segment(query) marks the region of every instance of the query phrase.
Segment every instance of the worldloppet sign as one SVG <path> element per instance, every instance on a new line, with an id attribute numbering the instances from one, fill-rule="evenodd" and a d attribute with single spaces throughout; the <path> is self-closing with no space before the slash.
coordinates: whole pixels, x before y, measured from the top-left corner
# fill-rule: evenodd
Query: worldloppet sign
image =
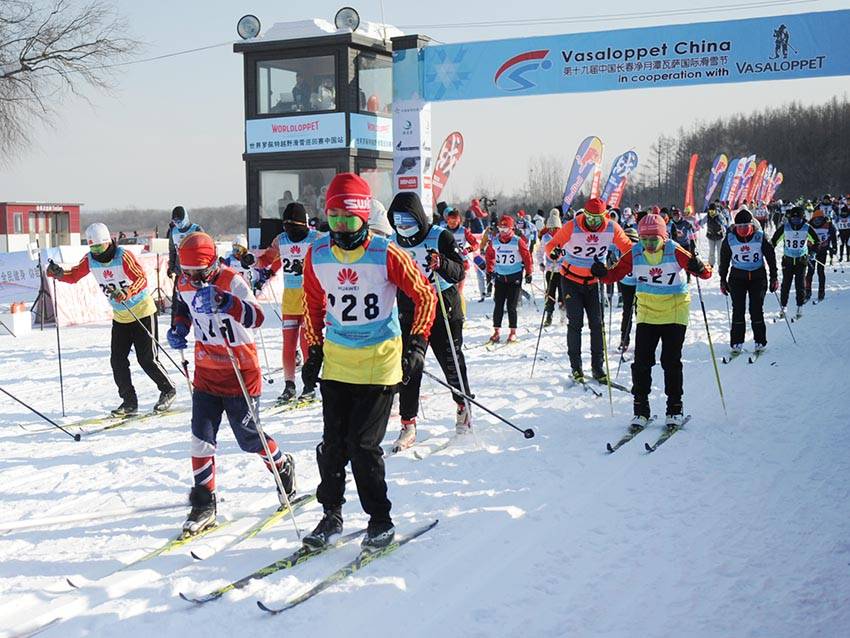
<path id="1" fill-rule="evenodd" d="M 432 46 L 394 52 L 393 84 L 394 105 L 420 103 L 425 110 L 431 103 L 441 101 L 682 86 L 850 75 L 850 9 L 714 22 L 709 22 Z M 401 142 L 397 126 L 394 130 L 394 144 Z"/>

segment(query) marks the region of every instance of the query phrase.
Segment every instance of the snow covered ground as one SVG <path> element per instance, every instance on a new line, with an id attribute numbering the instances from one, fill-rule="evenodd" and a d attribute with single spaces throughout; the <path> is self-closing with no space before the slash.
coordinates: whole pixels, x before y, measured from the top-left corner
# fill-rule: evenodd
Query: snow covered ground
<path id="1" fill-rule="evenodd" d="M 229 528 L 196 543 L 210 558 L 195 562 L 184 548 L 103 580 L 99 579 L 160 545 L 178 530 L 187 508 L 40 527 L 39 518 L 92 517 L 105 510 L 182 503 L 189 489 L 187 392 L 179 385 L 178 413 L 73 440 L 58 431 L 25 432 L 18 424 L 41 430 L 37 417 L 0 395 L 0 635 L 15 635 L 58 617 L 43 636 L 121 636 L 252 635 L 268 632 L 296 635 L 517 636 L 850 636 L 850 437 L 846 395 L 850 271 L 829 274 L 827 300 L 793 325 L 798 344 L 794 346 L 784 323 L 768 322 L 769 351 L 753 366 L 744 357 L 720 367 L 729 416 L 721 408 L 695 288 L 685 351 L 685 411 L 695 418 L 652 456 L 642 448 L 660 432 L 660 425 L 608 456 L 604 443 L 619 439 L 631 415 L 631 396 L 615 390 L 612 418 L 607 399 L 566 386 L 565 327 L 556 324 L 545 332 L 533 380 L 529 376 L 539 315 L 528 304 L 521 310 L 521 344 L 491 352 L 482 347 L 467 350 L 472 388 L 480 401 L 538 436 L 529 440 L 478 410 L 475 437 L 418 461 L 410 451 L 387 460 L 387 476 L 399 531 L 439 517 L 436 529 L 290 612 L 272 618 L 255 607 L 255 599 L 278 605 L 301 592 L 356 554 L 355 543 L 229 594 L 199 609 L 179 598 L 178 592 L 199 595 L 286 555 L 299 545 L 288 520 L 243 543 L 213 554 L 224 541 L 276 505 L 272 480 L 259 459 L 241 452 L 224 426 L 217 458 L 221 516 L 235 520 Z M 109 368 L 109 326 L 95 325 L 62 330 L 67 422 L 103 413 L 118 403 Z M 50 329 L 20 338 L 0 337 L 0 385 L 54 418 L 60 415 L 55 333 Z M 321 432 L 320 408 L 266 419 L 265 427 L 296 459 L 300 491 L 311 492 L 319 480 L 313 452 Z M 453 426 L 453 404 L 447 392 L 425 380 L 420 436 L 437 440 Z M 703 287 L 718 358 L 728 350 L 726 309 L 715 278 Z M 470 346 L 487 339 L 492 302 L 470 301 L 466 337 Z M 348 531 L 366 525 L 352 486 L 344 513 Z M 157 391 L 136 365 L 133 372 L 142 405 L 151 407 Z M 301 530 L 310 529 L 320 517 L 315 503 L 297 515 Z M 266 344 L 279 353 L 280 337 L 271 313 Z M 263 398 L 271 402 L 283 388 L 279 374 Z M 663 416 L 663 395 L 655 392 L 652 410 Z M 70 576 L 88 586 L 73 592 L 64 580 Z M 396 436 L 398 417 L 392 418 L 386 443 Z M 31 521 L 34 526 L 8 530 L 10 522 Z M 778 308 L 772 296 L 765 301 L 771 318 Z M 628 385 L 630 371 L 625 364 L 618 379 Z"/>

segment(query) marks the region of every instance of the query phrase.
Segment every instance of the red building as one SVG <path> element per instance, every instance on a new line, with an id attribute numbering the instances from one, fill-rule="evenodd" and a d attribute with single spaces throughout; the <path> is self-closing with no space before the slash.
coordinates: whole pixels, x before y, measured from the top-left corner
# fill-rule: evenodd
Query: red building
<path id="1" fill-rule="evenodd" d="M 30 242 L 38 241 L 41 248 L 80 244 L 80 208 L 81 204 L 0 202 L 0 252 L 11 252 L 27 250 Z"/>

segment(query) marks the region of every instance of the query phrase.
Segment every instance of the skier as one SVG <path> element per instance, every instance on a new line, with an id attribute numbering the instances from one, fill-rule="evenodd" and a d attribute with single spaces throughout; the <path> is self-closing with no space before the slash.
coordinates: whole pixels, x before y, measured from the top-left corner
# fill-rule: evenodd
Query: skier
<path id="1" fill-rule="evenodd" d="M 543 325 L 547 327 L 551 325 L 556 300 L 557 300 L 561 317 L 561 324 L 566 323 L 566 313 L 561 285 L 558 261 L 551 259 L 545 248 L 548 241 L 552 239 L 562 225 L 559 208 L 552 208 L 544 227 L 540 232 L 537 252 L 540 270 L 544 273 L 546 286 L 546 297 L 544 309 L 545 316 Z"/>
<path id="2" fill-rule="evenodd" d="M 630 343 L 630 338 L 635 307 L 634 303 L 636 288 L 636 281 L 633 273 L 629 273 L 618 282 L 619 293 L 622 300 L 621 339 L 617 351 L 622 354 L 628 350 Z M 630 226 L 624 231 L 633 246 L 640 240 L 636 226 Z"/>
<path id="3" fill-rule="evenodd" d="M 845 257 L 850 261 L 850 245 L 847 244 L 850 239 L 850 206 L 846 205 L 841 207 L 839 212 L 835 219 L 835 224 L 837 228 L 839 240 L 838 255 L 839 262 L 844 261 Z"/>
<path id="4" fill-rule="evenodd" d="M 239 235 L 232 241 L 232 249 L 230 253 L 220 258 L 221 263 L 237 271 L 250 286 L 252 276 L 251 267 L 247 263 L 243 263 L 243 259 L 248 255 L 247 238 L 243 235 Z"/>
<path id="5" fill-rule="evenodd" d="M 760 201 L 758 207 L 752 212 L 753 216 L 760 225 L 762 230 L 766 233 L 768 228 L 768 224 L 770 219 L 770 213 L 768 208 L 764 201 Z"/>
<path id="6" fill-rule="evenodd" d="M 624 253 L 631 249 L 632 244 L 621 227 L 606 216 L 606 205 L 601 199 L 591 198 L 585 202 L 584 209 L 564 225 L 547 244 L 546 249 L 551 258 L 560 260 L 561 282 L 568 319 L 567 347 L 573 378 L 581 383 L 584 379 L 581 352 L 581 336 L 586 312 L 590 333 L 592 375 L 597 381 L 606 382 L 603 347 L 603 322 L 598 281 L 589 269 L 596 259 L 604 259 L 612 245 Z"/>
<path id="7" fill-rule="evenodd" d="M 802 307 L 806 300 L 805 295 L 805 280 L 809 248 L 818 244 L 819 240 L 814 230 L 806 223 L 803 208 L 799 206 L 795 206 L 789 211 L 787 220 L 782 226 L 778 227 L 771 239 L 771 243 L 774 247 L 783 241 L 782 276 L 780 299 L 781 310 L 780 315 L 784 318 L 792 281 L 795 286 L 798 318 L 802 316 Z"/>
<path id="8" fill-rule="evenodd" d="M 444 374 L 447 382 L 454 387 L 469 390 L 466 365 L 462 350 L 464 317 L 458 285 L 465 277 L 465 259 L 455 240 L 452 232 L 445 228 L 430 224 L 416 193 L 398 193 L 390 205 L 388 215 L 395 230 L 394 242 L 410 255 L 419 270 L 433 286 L 439 285 L 451 333 L 447 335 L 445 319 L 438 317 L 432 327 L 428 343 Z M 406 449 L 415 442 L 421 380 L 422 374 L 412 374 L 399 391 L 399 409 L 401 421 L 401 431 L 393 448 Z M 416 336 L 412 334 L 415 311 L 415 302 L 402 291 L 397 290 L 398 315 L 402 333 L 403 349 L 407 350 Z M 461 434 L 469 432 L 471 427 L 471 416 L 462 397 L 455 394 L 456 414 L 456 433 Z M 455 356 L 458 362 L 459 375 L 454 363 Z M 438 304 L 437 314 L 442 314 L 442 307 Z M 460 222 L 459 214 L 454 221 Z"/>
<path id="9" fill-rule="evenodd" d="M 326 205 L 330 234 L 315 241 L 304 259 L 305 324 L 310 353 L 302 369 L 302 379 L 307 386 L 315 385 L 323 367 L 321 386 L 324 427 L 321 443 L 317 447 L 317 462 L 321 479 L 316 495 L 324 510 L 323 518 L 303 542 L 306 548 L 322 549 L 342 533 L 346 465 L 350 460 L 360 501 L 370 520 L 362 546 L 367 549 L 384 547 L 393 541 L 395 531 L 390 512 L 381 443 L 385 434 L 397 384 L 420 374 L 437 303 L 435 292 L 406 252 L 386 239 L 369 234 L 368 224 L 372 195 L 368 182 L 351 172 L 335 175 L 327 190 Z M 401 329 L 395 305 L 397 287 L 413 301 L 410 345 L 402 352 Z"/>
<path id="10" fill-rule="evenodd" d="M 479 244 L 478 239 L 473 235 L 469 229 L 462 224 L 462 219 L 459 211 L 451 207 L 446 210 L 444 226 L 448 229 L 453 236 L 456 244 L 464 261 L 464 270 L 466 274 L 469 270 L 471 258 L 470 255 L 479 248 Z M 464 315 L 466 314 L 466 306 L 463 292 L 466 276 L 464 276 L 456 285 L 460 300 L 461 308 Z"/>
<path id="11" fill-rule="evenodd" d="M 492 278 L 487 276 L 486 263 L 486 254 L 493 237 L 498 236 L 498 230 L 497 223 L 492 222 L 482 234 L 479 244 L 478 254 L 474 257 L 473 262 L 476 266 L 476 274 L 478 278 L 478 284 L 480 296 L 478 302 L 480 303 L 492 295 Z"/>
<path id="12" fill-rule="evenodd" d="M 736 212 L 735 221 L 721 248 L 719 272 L 721 293 L 732 297 L 732 317 L 730 329 L 730 343 L 733 356 L 741 353 L 746 334 L 745 305 L 749 295 L 749 312 L 756 352 L 763 350 L 767 343 L 763 307 L 766 291 L 777 292 L 778 282 L 775 252 L 764 231 L 759 228 L 748 210 L 744 208 Z M 769 283 L 766 265 L 769 270 Z"/>
<path id="13" fill-rule="evenodd" d="M 284 230 L 272 242 L 269 247 L 257 261 L 255 273 L 255 289 L 259 290 L 278 271 L 283 270 L 283 288 L 281 306 L 282 330 L 282 362 L 284 374 L 285 387 L 277 402 L 281 404 L 293 401 L 297 394 L 295 381 L 296 355 L 299 345 L 303 356 L 307 356 L 307 342 L 303 325 L 304 317 L 302 277 L 303 261 L 308 249 L 319 236 L 317 231 L 308 227 L 306 210 L 301 203 L 289 202 L 283 213 L 283 222 Z M 301 399 L 308 400 L 315 398 L 315 386 L 303 386 Z"/>
<path id="14" fill-rule="evenodd" d="M 835 228 L 821 206 L 812 215 L 810 224 L 818 238 L 814 251 L 810 253 L 806 279 L 806 300 L 810 299 L 812 294 L 812 281 L 816 269 L 818 276 L 818 302 L 823 300 L 825 295 L 825 284 L 826 278 L 824 265 L 828 255 L 831 261 L 835 254 L 837 241 Z"/>
<path id="15" fill-rule="evenodd" d="M 259 454 L 269 470 L 278 473 L 289 499 L 295 494 L 294 462 L 291 455 L 282 453 L 274 439 L 266 436 L 271 458 L 266 456 L 254 418 L 257 412 L 262 385 L 261 372 L 252 331 L 264 322 L 262 307 L 256 301 L 247 283 L 234 269 L 220 264 L 216 257 L 216 245 L 208 234 L 197 232 L 186 236 L 178 247 L 181 274 L 178 280 L 179 296 L 174 299 L 175 306 L 174 325 L 168 332 L 168 341 L 173 348 L 182 350 L 187 347 L 187 336 L 192 326 L 195 339 L 195 364 L 191 427 L 191 459 L 194 481 L 190 494 L 191 509 L 183 526 L 184 535 L 195 535 L 216 524 L 216 484 L 215 455 L 221 418 L 225 413 L 240 448 L 246 452 Z M 236 358 L 244 389 L 229 357 L 228 347 Z M 286 500 L 279 494 L 282 504 Z"/>
<path id="16" fill-rule="evenodd" d="M 525 238 L 517 234 L 514 229 L 514 218 L 504 214 L 498 223 L 498 234 L 488 243 L 486 251 L 486 268 L 488 283 L 494 282 L 494 293 L 493 332 L 489 340 L 490 343 L 498 343 L 500 339 L 500 332 L 503 315 L 506 304 L 510 330 L 507 343 L 517 342 L 516 330 L 517 326 L 517 306 L 520 294 L 524 270 L 526 283 L 531 283 L 533 266 L 531 256 Z"/>
<path id="17" fill-rule="evenodd" d="M 172 299 L 178 296 L 177 283 L 180 272 L 179 257 L 177 249 L 182 239 L 190 233 L 195 232 L 203 232 L 203 228 L 199 225 L 190 221 L 188 211 L 182 206 L 178 205 L 173 208 L 170 222 L 167 234 L 169 241 L 169 255 L 167 269 L 167 275 L 170 277 L 175 277 L 173 289 Z M 172 313 L 172 326 L 174 322 L 175 303 L 172 303 L 171 311 Z"/>
<path id="18" fill-rule="evenodd" d="M 709 265 L 713 267 L 719 254 L 722 243 L 726 234 L 726 226 L 724 218 L 716 203 L 710 203 L 706 214 L 700 221 L 700 225 L 706 225 L 706 237 L 708 240 L 708 257 Z"/>
<path id="19" fill-rule="evenodd" d="M 591 268 L 593 274 L 605 282 L 620 280 L 630 272 L 636 277 L 637 319 L 634 359 L 632 366 L 632 392 L 634 400 L 634 416 L 631 422 L 633 428 L 645 428 L 650 418 L 651 370 L 655 363 L 655 352 L 660 339 L 662 346 L 660 361 L 664 371 L 665 393 L 667 397 L 666 424 L 668 428 L 680 427 L 683 422 L 683 382 L 681 353 L 689 317 L 690 295 L 687 285 L 682 276 L 682 269 L 704 279 L 711 278 L 712 270 L 699 259 L 668 238 L 666 225 L 660 215 L 648 214 L 638 224 L 639 242 L 625 252 L 618 263 L 609 271 L 601 261 L 595 261 Z"/>
<path id="20" fill-rule="evenodd" d="M 147 280 L 144 270 L 132 252 L 116 244 L 104 223 L 93 223 L 85 231 L 90 252 L 68 272 L 51 260 L 46 275 L 72 285 L 91 273 L 108 299 L 113 312 L 110 362 L 115 383 L 122 403 L 110 413 L 117 417 L 131 416 L 138 412 L 138 402 L 130 371 L 129 356 L 131 348 L 135 350 L 138 363 L 161 392 L 153 410 L 160 412 L 168 410 L 176 396 L 175 388 L 159 361 L 151 335 L 158 336 L 157 310 L 153 299 L 147 291 Z"/>

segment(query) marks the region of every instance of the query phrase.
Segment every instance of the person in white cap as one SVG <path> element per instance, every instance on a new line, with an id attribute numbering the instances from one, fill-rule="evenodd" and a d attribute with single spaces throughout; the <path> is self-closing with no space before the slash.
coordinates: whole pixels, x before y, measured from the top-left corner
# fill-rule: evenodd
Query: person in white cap
<path id="1" fill-rule="evenodd" d="M 147 280 L 144 270 L 132 252 L 116 245 L 104 223 L 94 223 L 87 228 L 86 237 L 90 252 L 68 272 L 51 260 L 47 270 L 48 276 L 72 285 L 91 272 L 113 309 L 110 362 L 122 404 L 111 412 L 116 417 L 132 416 L 138 412 L 138 400 L 130 375 L 129 353 L 133 348 L 140 366 L 159 389 L 160 395 L 154 407 L 154 411 L 167 411 L 176 397 L 175 388 L 156 356 L 155 346 L 150 335 L 157 336 L 156 305 L 147 290 Z"/>

